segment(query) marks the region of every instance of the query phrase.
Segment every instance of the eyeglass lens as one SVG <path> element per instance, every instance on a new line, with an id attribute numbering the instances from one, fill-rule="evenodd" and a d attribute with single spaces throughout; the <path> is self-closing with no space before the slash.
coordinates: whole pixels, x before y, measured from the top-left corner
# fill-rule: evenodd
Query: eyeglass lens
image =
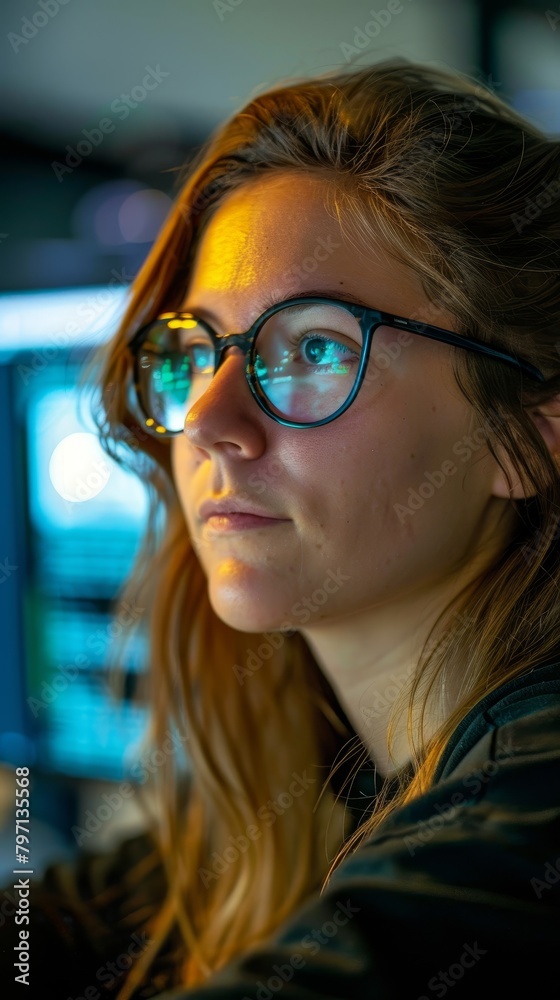
<path id="1" fill-rule="evenodd" d="M 288 306 L 269 317 L 259 330 L 255 343 L 253 360 L 255 377 L 273 413 L 294 422 L 311 423 L 329 417 L 341 407 L 352 391 L 357 377 L 363 341 L 359 320 L 348 310 L 335 304 L 309 303 Z M 140 390 L 144 408 L 157 424 L 174 433 L 181 430 L 189 410 L 207 389 L 214 374 L 214 345 L 209 334 L 195 318 L 157 319 L 149 330 L 139 353 Z"/>

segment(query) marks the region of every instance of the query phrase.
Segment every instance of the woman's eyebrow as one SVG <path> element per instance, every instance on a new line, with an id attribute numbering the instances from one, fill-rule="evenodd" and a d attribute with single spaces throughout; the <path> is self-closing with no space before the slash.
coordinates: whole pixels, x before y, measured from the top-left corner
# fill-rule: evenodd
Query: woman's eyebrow
<path id="1" fill-rule="evenodd" d="M 372 308 L 369 304 L 352 293 L 341 289 L 320 289 L 316 290 L 306 290 L 298 294 L 305 296 L 310 296 L 327 297 L 352 302 L 356 304 L 361 305 L 367 308 Z"/>
<path id="2" fill-rule="evenodd" d="M 368 308 L 372 308 L 370 305 L 352 293 L 338 289 L 314 289 L 295 292 L 280 299 L 275 296 L 267 297 L 260 301 L 259 310 L 255 318 L 274 305 L 288 299 L 299 297 L 323 297 L 348 301 Z M 207 318 L 212 324 L 219 324 L 219 318 L 210 310 L 203 306 L 198 306 L 186 305 L 180 310 L 183 312 L 191 312 L 203 318 Z"/>

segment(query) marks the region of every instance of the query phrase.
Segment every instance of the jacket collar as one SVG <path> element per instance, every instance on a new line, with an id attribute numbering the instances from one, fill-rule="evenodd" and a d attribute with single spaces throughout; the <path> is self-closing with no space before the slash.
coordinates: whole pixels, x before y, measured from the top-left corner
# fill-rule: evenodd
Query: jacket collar
<path id="1" fill-rule="evenodd" d="M 560 699 L 560 647 L 542 663 L 500 685 L 479 701 L 458 724 L 446 746 L 434 775 L 433 785 L 444 779 L 459 765 L 462 759 L 491 730 Z M 347 807 L 359 823 L 370 810 L 384 782 L 378 773 L 373 759 L 366 754 L 365 746 L 340 705 L 337 713 L 348 730 L 348 736 L 341 747 L 334 762 L 337 769 L 330 782 L 331 788 L 345 800 Z M 399 776 L 412 777 L 415 769 L 410 761 L 387 784 L 386 802 L 398 792 Z M 359 754 L 363 761 L 352 780 L 351 776 Z M 347 755 L 348 759 L 341 765 L 337 759 Z"/>
<path id="2" fill-rule="evenodd" d="M 499 727 L 547 706 L 560 700 L 560 652 L 558 651 L 546 661 L 500 685 L 479 701 L 460 722 L 454 731 L 442 755 L 434 776 L 434 784 L 447 777 L 486 734 Z"/>

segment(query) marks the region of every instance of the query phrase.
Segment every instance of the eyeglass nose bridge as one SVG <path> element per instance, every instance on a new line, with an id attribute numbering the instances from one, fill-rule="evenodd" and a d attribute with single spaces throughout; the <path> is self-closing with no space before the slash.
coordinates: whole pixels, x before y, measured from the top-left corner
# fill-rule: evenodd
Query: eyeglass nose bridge
<path id="1" fill-rule="evenodd" d="M 235 333 L 215 334 L 215 351 L 216 359 L 214 372 L 216 373 L 223 362 L 225 358 L 225 352 L 227 348 L 234 346 L 240 347 L 244 355 L 245 365 L 247 365 L 247 361 L 255 336 L 254 329 L 243 333 Z"/>

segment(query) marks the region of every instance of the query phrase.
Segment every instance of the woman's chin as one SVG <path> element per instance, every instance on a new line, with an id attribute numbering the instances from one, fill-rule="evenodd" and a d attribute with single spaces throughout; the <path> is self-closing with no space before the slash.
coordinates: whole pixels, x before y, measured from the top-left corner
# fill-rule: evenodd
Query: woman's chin
<path id="1" fill-rule="evenodd" d="M 242 632 L 258 633 L 279 630 L 282 626 L 287 629 L 289 616 L 278 592 L 278 581 L 270 581 L 270 586 L 255 581 L 242 583 L 239 579 L 225 579 L 222 574 L 218 579 L 210 577 L 208 588 L 209 601 L 216 615 L 228 626 Z"/>

